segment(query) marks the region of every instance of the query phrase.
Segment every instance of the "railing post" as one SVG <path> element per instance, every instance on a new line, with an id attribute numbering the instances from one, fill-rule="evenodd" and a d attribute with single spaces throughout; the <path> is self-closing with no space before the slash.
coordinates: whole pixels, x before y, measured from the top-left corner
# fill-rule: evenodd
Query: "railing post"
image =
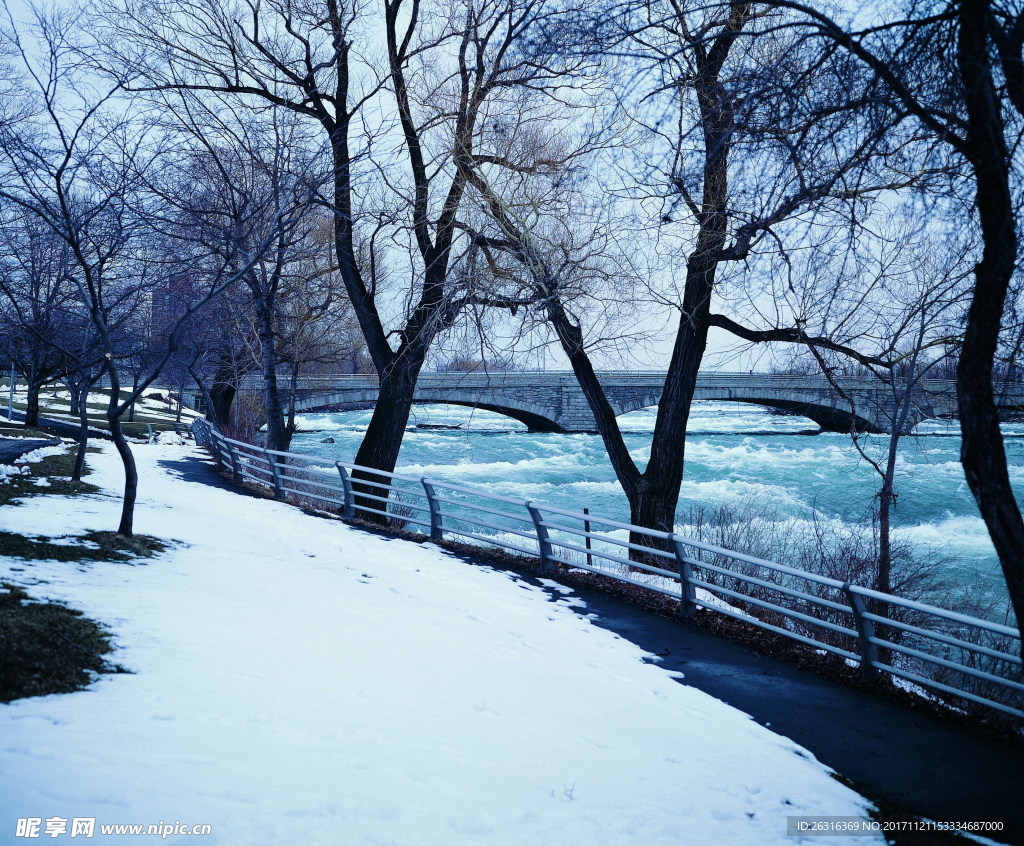
<path id="1" fill-rule="evenodd" d="M 849 582 L 844 582 L 842 589 L 852 610 L 858 637 L 860 656 L 860 668 L 862 680 L 868 683 L 876 681 L 878 677 L 878 670 L 873 664 L 879 660 L 877 647 L 871 640 L 874 636 L 874 629 L 873 622 L 864 617 L 866 611 L 862 596 L 853 591 Z"/>
<path id="2" fill-rule="evenodd" d="M 240 460 L 238 452 L 233 445 L 225 443 L 228 449 L 231 461 L 231 467 L 233 482 L 241 484 L 243 481 L 243 477 L 241 473 Z"/>
<path id="3" fill-rule="evenodd" d="M 433 484 L 424 477 L 420 480 L 426 493 L 430 516 L 430 540 L 437 541 L 443 540 L 443 530 L 442 513 L 440 507 L 440 502 L 437 500 Z"/>
<path id="4" fill-rule="evenodd" d="M 551 568 L 551 561 L 552 549 L 547 528 L 543 524 L 543 518 L 540 512 L 532 503 L 532 501 L 527 501 L 525 505 L 530 514 L 535 527 L 539 545 L 540 572 L 545 573 L 549 572 Z"/>
<path id="5" fill-rule="evenodd" d="M 222 469 L 229 470 L 229 458 L 224 457 L 226 452 L 230 458 L 230 448 L 221 436 L 216 442 L 216 454 L 218 462 Z"/>
<path id="6" fill-rule="evenodd" d="M 585 517 L 584 521 L 585 541 L 585 546 L 588 551 L 586 554 L 587 567 L 593 567 L 592 556 L 590 552 L 592 548 L 592 544 L 590 535 L 591 531 L 591 521 Z M 583 511 L 584 515 L 589 515 L 589 508 L 584 506 Z"/>
<path id="7" fill-rule="evenodd" d="M 698 609 L 696 601 L 696 589 L 692 580 L 692 565 L 687 556 L 685 546 L 681 540 L 672 534 L 671 538 L 674 548 L 679 575 L 681 592 L 680 601 L 679 616 L 688 617 L 695 613 Z"/>
<path id="8" fill-rule="evenodd" d="M 275 498 L 284 499 L 285 493 L 283 489 L 283 483 L 280 476 L 280 472 L 276 456 L 272 455 L 269 450 L 264 449 L 264 454 L 271 470 L 273 481 L 273 486 Z"/>
<path id="9" fill-rule="evenodd" d="M 339 460 L 336 464 L 342 483 L 343 489 L 343 498 L 344 502 L 342 515 L 344 519 L 349 520 L 355 519 L 354 499 L 351 478 Z"/>
<path id="10" fill-rule="evenodd" d="M 206 443 L 207 448 L 211 451 L 212 455 L 217 463 L 219 468 L 223 463 L 219 443 L 220 437 L 219 433 L 211 430 L 208 434 L 208 439 Z"/>

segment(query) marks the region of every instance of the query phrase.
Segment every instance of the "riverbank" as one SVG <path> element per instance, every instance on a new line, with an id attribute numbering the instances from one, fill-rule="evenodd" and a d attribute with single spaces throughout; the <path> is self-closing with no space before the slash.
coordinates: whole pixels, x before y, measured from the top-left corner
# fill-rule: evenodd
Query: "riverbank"
<path id="1" fill-rule="evenodd" d="M 842 546 L 872 547 L 872 518 L 879 482 L 876 472 L 857 453 L 848 436 L 832 433 L 808 434 L 805 418 L 772 414 L 756 407 L 725 403 L 696 403 L 690 418 L 686 448 L 687 463 L 677 515 L 677 532 L 692 537 L 710 533 L 709 542 L 777 561 L 787 543 L 806 547 L 826 535 Z M 439 478 L 519 499 L 533 499 L 574 511 L 586 507 L 593 513 L 629 522 L 629 509 L 598 435 L 529 432 L 514 421 L 491 412 L 451 406 L 415 406 L 412 424 L 460 425 L 458 430 L 409 429 L 405 435 L 396 471 L 407 475 Z M 903 438 L 897 465 L 894 540 L 901 556 L 915 569 L 928 572 L 938 584 L 921 600 L 999 622 L 1008 622 L 1006 588 L 991 541 L 968 488 L 959 461 L 960 444 L 955 421 L 925 421 L 918 436 Z M 290 450 L 332 460 L 352 461 L 370 415 L 366 411 L 303 416 Z M 632 457 L 642 468 L 649 458 L 655 410 L 647 409 L 620 417 Z M 1024 498 L 1024 437 L 1024 425 L 1004 425 L 1011 479 Z M 885 439 L 865 439 L 864 447 L 877 457 Z"/>

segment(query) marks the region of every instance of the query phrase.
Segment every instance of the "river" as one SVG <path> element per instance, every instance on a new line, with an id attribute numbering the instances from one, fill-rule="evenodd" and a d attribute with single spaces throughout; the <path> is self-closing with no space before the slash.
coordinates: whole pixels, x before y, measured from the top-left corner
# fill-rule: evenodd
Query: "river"
<path id="1" fill-rule="evenodd" d="M 686 473 L 682 487 L 677 529 L 685 534 L 700 507 L 723 522 L 737 521 L 737 530 L 756 522 L 784 528 L 785 533 L 844 533 L 869 523 L 879 477 L 855 450 L 848 435 L 822 432 L 807 418 L 777 415 L 747 403 L 696 402 L 688 429 Z M 499 414 L 457 406 L 415 405 L 399 459 L 399 472 L 445 479 L 503 494 L 591 512 L 628 521 L 628 507 L 597 435 L 528 432 L 524 425 Z M 962 604 L 956 597 L 983 597 L 993 609 L 967 609 L 1000 618 L 1006 610 L 1006 594 L 994 550 L 968 489 L 958 460 L 960 443 L 956 422 L 928 420 L 901 441 L 897 471 L 894 522 L 897 539 L 908 547 L 916 560 L 939 570 L 955 594 L 942 604 Z M 371 411 L 302 415 L 292 450 L 352 462 Z M 645 409 L 620 417 L 633 458 L 642 465 L 648 460 L 655 409 Z M 1024 492 L 1024 423 L 1003 426 L 1012 479 L 1020 494 Z M 885 447 L 888 436 L 865 437 L 866 449 L 876 454 Z M 416 428 L 423 426 L 454 426 L 458 429 Z"/>

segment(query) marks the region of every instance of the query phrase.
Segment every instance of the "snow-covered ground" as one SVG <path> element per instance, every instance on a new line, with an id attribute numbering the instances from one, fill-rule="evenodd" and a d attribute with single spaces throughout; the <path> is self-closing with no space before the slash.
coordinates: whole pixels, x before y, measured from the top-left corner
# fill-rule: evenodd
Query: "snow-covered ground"
<path id="1" fill-rule="evenodd" d="M 33 564 L 0 556 L 0 578 L 24 585 L 34 597 L 62 599 L 111 627 L 118 647 L 111 658 L 134 672 L 100 677 L 87 691 L 0 704 L 0 843 L 26 843 L 15 834 L 18 818 L 61 819 L 96 819 L 94 841 L 133 842 L 132 836 L 102 838 L 101 824 L 207 824 L 213 833 L 197 842 L 270 846 L 277 844 L 587 846 L 682 844 L 859 844 L 867 837 L 786 837 L 789 815 L 866 815 L 867 801 L 840 784 L 811 755 L 738 711 L 674 679 L 641 650 L 577 613 L 581 602 L 566 589 L 536 588 L 495 570 L 462 562 L 439 548 L 365 534 L 273 501 L 250 498 L 180 477 L 200 462 L 195 447 L 160 444 L 135 448 L 142 478 L 136 530 L 179 542 L 169 552 L 141 563 Z M 116 527 L 121 471 L 108 444 L 89 479 L 110 494 L 64 499 L 41 495 L 0 511 L 0 528 L 50 535 Z M 171 835 L 166 842 L 198 841 Z"/>
<path id="2" fill-rule="evenodd" d="M 165 400 L 172 389 L 153 387 L 135 402 L 137 414 L 158 421 L 171 422 L 177 420 L 177 403 Z M 70 414 L 71 394 L 67 389 L 47 386 L 39 394 L 41 414 L 58 419 L 67 419 L 77 422 L 79 417 Z M 89 395 L 87 402 L 90 406 L 90 418 L 103 418 L 105 405 L 109 397 L 109 391 L 97 389 Z M 21 384 L 15 386 L 14 396 L 15 410 L 23 409 L 27 401 L 27 387 Z M 0 414 L 6 417 L 9 387 L 5 384 L 0 386 Z M 183 406 L 181 415 L 182 421 L 187 424 L 202 415 L 190 408 Z M 161 400 L 155 399 L 157 395 L 166 398 Z"/>

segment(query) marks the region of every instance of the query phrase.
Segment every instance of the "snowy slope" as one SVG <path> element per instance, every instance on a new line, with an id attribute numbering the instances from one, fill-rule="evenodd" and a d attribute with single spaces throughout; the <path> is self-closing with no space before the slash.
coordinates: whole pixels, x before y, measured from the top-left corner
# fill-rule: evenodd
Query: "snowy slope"
<path id="1" fill-rule="evenodd" d="M 165 841 L 233 844 L 562 845 L 758 844 L 803 842 L 786 834 L 786 815 L 865 815 L 866 801 L 838 783 L 809 754 L 708 695 L 678 683 L 635 646 L 593 624 L 569 606 L 580 601 L 524 584 L 502 573 L 462 562 L 438 548 L 368 535 L 276 502 L 256 499 L 181 478 L 182 471 L 208 478 L 193 447 L 156 445 L 135 447 L 142 479 L 136 530 L 182 543 L 146 564 L 31 564 L 0 557 L 0 577 L 26 585 L 33 596 L 62 599 L 109 625 L 117 641 L 114 659 L 135 673 L 103 676 L 86 692 L 22 700 L 0 708 L 0 843 L 28 843 L 14 836 L 17 818 L 82 817 L 105 823 L 211 824 L 212 836 Z M 0 527 L 50 535 L 116 527 L 119 499 L 113 494 L 72 499 L 37 497 L 0 512 Z M 119 463 L 108 444 L 89 480 L 114 493 L 120 486 Z M 852 846 L 867 839 L 838 836 L 834 842 Z"/>

